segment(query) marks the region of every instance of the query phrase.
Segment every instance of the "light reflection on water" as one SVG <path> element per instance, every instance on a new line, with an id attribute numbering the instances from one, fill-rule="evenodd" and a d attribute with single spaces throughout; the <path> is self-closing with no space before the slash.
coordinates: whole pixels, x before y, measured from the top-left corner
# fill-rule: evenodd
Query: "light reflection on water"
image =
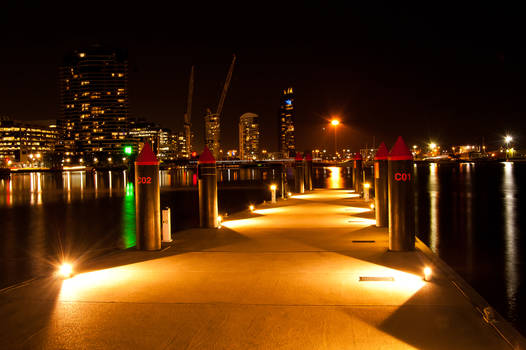
<path id="1" fill-rule="evenodd" d="M 517 249 L 516 212 L 516 190 L 515 179 L 513 173 L 513 163 L 509 162 L 504 162 L 504 175 L 502 185 L 504 212 L 504 226 L 505 248 L 505 258 L 506 290 L 511 314 L 514 313 L 516 308 L 516 295 L 519 282 L 519 277 L 517 267 L 519 260 Z"/>
<path id="2" fill-rule="evenodd" d="M 437 163 L 429 163 L 429 174 L 428 191 L 430 198 L 430 247 L 434 252 L 439 253 L 439 223 L 438 204 L 440 187 L 438 179 L 437 170 Z"/>
<path id="3" fill-rule="evenodd" d="M 343 179 L 341 173 L 341 168 L 339 167 L 328 167 L 326 168 L 330 171 L 330 175 L 326 180 L 327 186 L 325 187 L 332 189 L 338 189 L 343 188 Z"/>

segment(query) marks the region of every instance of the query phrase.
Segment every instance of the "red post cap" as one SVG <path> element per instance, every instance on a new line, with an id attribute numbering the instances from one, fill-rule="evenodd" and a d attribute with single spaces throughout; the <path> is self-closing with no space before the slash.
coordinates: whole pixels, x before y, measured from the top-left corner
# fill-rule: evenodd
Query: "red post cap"
<path id="1" fill-rule="evenodd" d="M 389 160 L 412 160 L 413 156 L 411 152 L 403 140 L 401 136 L 399 136 L 392 149 L 388 157 Z"/>
<path id="2" fill-rule="evenodd" d="M 303 158 L 300 152 L 299 151 L 296 155 L 295 160 L 298 161 L 302 161 L 303 159 Z"/>
<path id="3" fill-rule="evenodd" d="M 201 164 L 215 164 L 216 162 L 216 161 L 209 149 L 205 146 L 203 151 L 201 155 L 199 157 L 198 163 Z"/>
<path id="4" fill-rule="evenodd" d="M 355 153 L 354 160 L 363 160 L 362 155 L 358 152 L 356 155 Z"/>
<path id="5" fill-rule="evenodd" d="M 379 147 L 375 155 L 375 160 L 387 160 L 389 155 L 389 152 L 384 142 L 382 142 Z"/>
<path id="6" fill-rule="evenodd" d="M 150 145 L 147 141 L 143 147 L 135 163 L 135 164 L 140 165 L 157 165 L 160 163 L 159 162 Z"/>
<path id="7" fill-rule="evenodd" d="M 312 161 L 313 159 L 311 154 L 309 153 L 310 154 L 306 154 L 305 159 L 307 161 Z"/>

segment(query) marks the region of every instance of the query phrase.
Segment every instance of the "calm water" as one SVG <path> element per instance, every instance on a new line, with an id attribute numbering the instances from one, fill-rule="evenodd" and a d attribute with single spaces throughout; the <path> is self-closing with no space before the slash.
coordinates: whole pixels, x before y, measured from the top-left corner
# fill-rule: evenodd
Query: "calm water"
<path id="1" fill-rule="evenodd" d="M 526 164 L 516 163 L 474 164 L 465 163 L 448 165 L 421 164 L 414 168 L 417 189 L 415 196 L 417 216 L 417 235 L 437 253 L 496 308 L 526 334 L 526 312 L 523 257 L 526 253 L 526 245 L 520 235 L 525 228 L 526 218 L 520 215 L 526 204 L 526 189 L 520 180 L 526 177 Z M 37 276 L 48 274 L 56 261 L 65 256 L 83 261 L 116 249 L 126 249 L 135 245 L 135 203 L 133 183 L 128 181 L 125 172 L 69 172 L 61 174 L 46 173 L 16 174 L 9 179 L 0 179 L 0 288 Z M 277 171 L 265 168 L 226 170 L 219 175 L 219 207 L 221 213 L 243 210 L 250 204 L 269 199 L 268 184 L 280 175 Z M 183 170 L 161 172 L 161 204 L 172 208 L 172 226 L 174 231 L 198 226 L 197 178 L 195 172 Z M 348 168 L 314 168 L 314 187 L 339 188 L 351 187 L 352 179 Z M 290 170 L 288 174 L 291 181 L 293 175 Z"/>

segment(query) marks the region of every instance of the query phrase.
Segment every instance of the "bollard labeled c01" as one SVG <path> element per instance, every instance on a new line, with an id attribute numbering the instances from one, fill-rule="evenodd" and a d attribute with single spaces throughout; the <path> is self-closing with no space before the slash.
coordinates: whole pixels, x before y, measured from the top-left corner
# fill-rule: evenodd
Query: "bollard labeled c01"
<path id="1" fill-rule="evenodd" d="M 389 217 L 389 250 L 394 251 L 407 251 L 414 250 L 415 243 L 414 220 L 414 201 L 413 182 L 411 176 L 413 169 L 413 159 L 412 154 L 401 137 L 399 137 L 396 142 L 391 151 L 388 158 L 388 183 Z"/>

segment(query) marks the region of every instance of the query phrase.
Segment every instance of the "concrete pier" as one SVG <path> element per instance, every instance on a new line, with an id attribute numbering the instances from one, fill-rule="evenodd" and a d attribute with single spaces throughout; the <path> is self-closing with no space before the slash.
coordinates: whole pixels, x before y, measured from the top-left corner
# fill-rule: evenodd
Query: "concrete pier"
<path id="1" fill-rule="evenodd" d="M 344 190 L 315 190 L 272 205 L 259 205 L 254 212 L 246 211 L 228 216 L 221 229 L 195 229 L 178 232 L 173 246 L 165 246 L 162 252 L 122 251 L 81 266 L 77 275 L 64 281 L 51 278 L 38 279 L 0 293 L 0 349 L 11 349 L 317 349 L 510 349 L 509 341 L 521 345 L 524 340 L 516 331 L 498 317 L 489 323 L 485 322 L 480 312 L 484 307 L 484 301 L 468 288 L 418 241 L 415 251 L 388 253 L 388 229 L 375 227 L 374 213 L 353 192 Z M 433 268 L 432 282 L 423 282 L 422 273 L 425 266 Z"/>

